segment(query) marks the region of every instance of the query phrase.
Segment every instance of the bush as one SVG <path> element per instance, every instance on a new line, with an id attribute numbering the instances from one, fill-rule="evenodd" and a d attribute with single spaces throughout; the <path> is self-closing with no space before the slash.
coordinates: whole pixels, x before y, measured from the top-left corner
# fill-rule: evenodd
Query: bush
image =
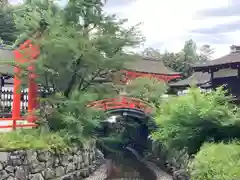
<path id="1" fill-rule="evenodd" d="M 51 98 L 56 101 L 52 103 L 56 106 L 55 110 L 47 120 L 50 131 L 57 132 L 63 137 L 69 141 L 73 143 L 83 144 L 87 141 L 94 137 L 96 128 L 100 125 L 101 120 L 104 120 L 104 113 L 100 111 L 96 111 L 93 109 L 86 107 L 88 103 L 96 99 L 96 95 L 84 92 L 74 91 L 69 98 L 59 95 Z"/>
<path id="2" fill-rule="evenodd" d="M 199 89 L 195 88 L 191 88 L 189 94 L 183 96 L 173 97 L 173 98 L 161 105 L 157 113 L 156 120 L 157 125 L 159 126 L 157 131 L 152 134 L 153 139 L 162 143 L 168 148 L 175 148 L 179 150 L 185 149 L 188 153 L 188 154 L 192 154 L 196 153 L 204 142 L 209 140 L 217 142 L 217 141 L 228 140 L 232 138 L 240 138 L 239 109 L 230 104 L 227 100 L 228 97 L 225 96 L 225 92 L 220 88 L 210 93 L 201 93 Z"/>
<path id="3" fill-rule="evenodd" d="M 68 146 L 65 140 L 55 133 L 49 133 L 41 134 L 35 129 L 31 129 L 33 130 L 20 130 L 4 133 L 0 133 L 0 151 L 22 150 L 27 149 L 42 150 L 40 149 L 55 151 L 59 151 L 59 152 L 68 150 Z"/>
<path id="4" fill-rule="evenodd" d="M 147 102 L 152 103 L 157 106 L 158 106 L 161 101 L 161 96 L 168 91 L 168 87 L 165 82 L 162 81 L 162 82 L 154 78 L 150 79 L 149 77 L 141 77 L 143 78 L 138 78 L 129 82 L 127 85 L 126 89 L 127 93 L 128 96 L 138 98 Z"/>
<path id="5" fill-rule="evenodd" d="M 192 180 L 236 180 L 240 179 L 240 146 L 238 143 L 234 143 L 228 144 L 221 143 L 217 144 L 205 144 L 197 154 L 195 158 L 189 167 Z"/>

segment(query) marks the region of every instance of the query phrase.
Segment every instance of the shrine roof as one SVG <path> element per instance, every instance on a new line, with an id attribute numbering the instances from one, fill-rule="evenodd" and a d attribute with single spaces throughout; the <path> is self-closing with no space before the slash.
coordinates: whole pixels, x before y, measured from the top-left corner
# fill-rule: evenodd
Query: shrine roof
<path id="1" fill-rule="evenodd" d="M 144 57 L 140 57 L 135 61 L 127 62 L 125 65 L 125 69 L 140 72 L 151 73 L 158 74 L 175 75 L 180 74 L 179 72 L 175 72 L 169 68 L 165 66 L 163 62 L 161 60 L 150 58 Z"/>
<path id="2" fill-rule="evenodd" d="M 6 61 L 10 61 L 14 59 L 14 55 L 11 49 L 7 49 L 7 48 L 0 47 L 0 74 L 8 75 L 12 75 L 13 73 L 13 67 L 9 65 L 6 64 Z"/>
<path id="3" fill-rule="evenodd" d="M 169 84 L 170 87 L 184 87 L 193 85 L 202 86 L 200 85 L 205 85 L 210 82 L 211 77 L 210 73 L 206 72 L 204 73 L 200 72 L 196 72 L 192 74 L 193 75 L 185 79 L 172 83 Z"/>
<path id="4" fill-rule="evenodd" d="M 206 68 L 217 67 L 227 65 L 227 66 L 235 64 L 240 64 L 240 46 L 234 46 L 234 45 L 230 47 L 231 52 L 228 54 L 219 58 L 212 60 L 204 62 L 203 62 L 193 65 L 193 68 L 197 70 L 198 69 L 202 69 Z"/>

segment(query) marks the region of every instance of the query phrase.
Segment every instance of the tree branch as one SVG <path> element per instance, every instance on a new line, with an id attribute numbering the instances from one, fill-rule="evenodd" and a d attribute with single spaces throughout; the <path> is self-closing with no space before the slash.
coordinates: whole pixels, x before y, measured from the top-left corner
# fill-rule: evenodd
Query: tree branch
<path id="1" fill-rule="evenodd" d="M 85 86 L 80 90 L 82 91 L 86 90 L 89 86 L 90 84 L 91 86 L 92 81 L 97 77 L 101 77 L 99 76 L 107 74 L 105 71 L 105 73 L 101 73 L 101 74 L 99 73 L 103 70 L 102 69 L 98 69 L 96 73 L 94 73 L 91 79 L 87 82 L 86 82 Z"/>
<path id="2" fill-rule="evenodd" d="M 64 93 L 65 97 L 68 97 L 74 86 L 77 78 L 77 72 L 80 64 L 82 60 L 82 55 L 77 59 L 76 64 L 73 71 L 73 74 L 70 81 L 69 82 L 67 88 Z"/>

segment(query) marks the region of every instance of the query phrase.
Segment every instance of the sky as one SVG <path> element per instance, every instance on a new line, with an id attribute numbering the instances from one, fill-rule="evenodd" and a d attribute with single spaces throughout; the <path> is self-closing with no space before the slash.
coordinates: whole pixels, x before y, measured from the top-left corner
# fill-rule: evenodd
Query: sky
<path id="1" fill-rule="evenodd" d="M 215 51 L 213 58 L 217 58 L 230 52 L 230 45 L 240 45 L 240 0 L 107 0 L 107 3 L 104 9 L 106 13 L 115 14 L 120 18 L 128 18 L 128 26 L 141 23 L 140 29 L 146 38 L 144 45 L 139 50 L 149 47 L 155 48 L 163 52 L 166 50 L 170 51 L 179 52 L 182 48 L 186 40 L 193 39 L 197 44 L 199 46 L 206 44 L 210 44 Z M 57 0 L 63 5 L 68 1 L 66 0 Z M 16 3 L 22 0 L 9 0 Z"/>
<path id="2" fill-rule="evenodd" d="M 140 29 L 147 40 L 141 48 L 151 47 L 159 49 L 163 52 L 166 50 L 176 52 L 180 51 L 183 46 L 185 41 L 192 38 L 199 46 L 206 44 L 210 45 L 216 50 L 212 58 L 216 58 L 224 55 L 230 52 L 230 45 L 240 45 L 240 0 L 108 0 L 105 9 L 106 13 L 116 13 L 118 17 L 128 19 L 128 25 L 133 25 L 138 23 L 142 23 Z"/>

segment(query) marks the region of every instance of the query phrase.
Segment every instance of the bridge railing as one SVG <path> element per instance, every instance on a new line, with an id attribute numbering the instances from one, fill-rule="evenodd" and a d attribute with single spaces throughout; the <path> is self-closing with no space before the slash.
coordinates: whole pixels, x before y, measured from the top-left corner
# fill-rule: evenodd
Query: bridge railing
<path id="1" fill-rule="evenodd" d="M 141 100 L 136 98 L 127 97 L 123 96 L 125 97 L 109 98 L 92 102 L 89 105 L 88 103 L 88 107 L 90 107 L 94 108 L 98 110 L 105 110 L 105 111 L 113 109 L 128 108 L 132 109 L 136 109 L 141 110 L 147 113 L 148 113 L 151 111 L 152 107 L 147 103 Z"/>

